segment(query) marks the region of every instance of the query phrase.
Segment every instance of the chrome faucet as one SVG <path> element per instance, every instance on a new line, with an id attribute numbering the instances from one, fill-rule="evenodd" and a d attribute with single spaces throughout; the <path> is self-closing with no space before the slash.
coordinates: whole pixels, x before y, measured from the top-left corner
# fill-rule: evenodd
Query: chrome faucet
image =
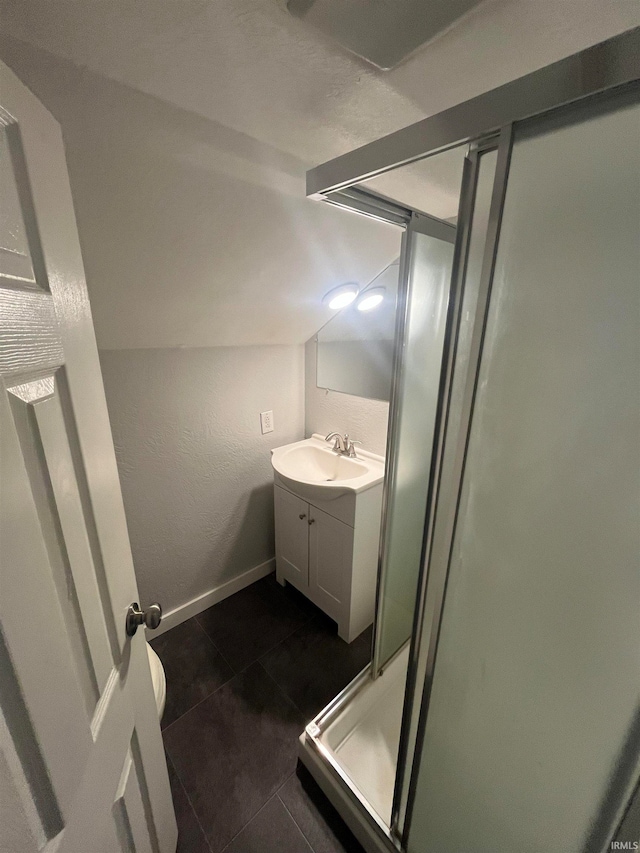
<path id="1" fill-rule="evenodd" d="M 348 433 L 343 436 L 336 432 L 331 432 L 324 438 L 328 442 L 335 438 L 333 451 L 339 454 L 354 458 L 356 457 L 355 444 L 360 444 L 361 442 L 357 440 L 350 440 Z"/>
<path id="2" fill-rule="evenodd" d="M 345 449 L 344 438 L 340 434 L 336 432 L 332 432 L 325 437 L 325 441 L 328 442 L 335 438 L 333 450 L 337 453 L 341 454 L 345 454 Z"/>

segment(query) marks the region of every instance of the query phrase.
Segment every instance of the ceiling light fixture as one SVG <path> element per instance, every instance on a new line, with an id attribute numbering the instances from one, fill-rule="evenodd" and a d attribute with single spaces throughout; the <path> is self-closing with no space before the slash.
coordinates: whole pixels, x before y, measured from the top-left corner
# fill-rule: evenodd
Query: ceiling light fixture
<path id="1" fill-rule="evenodd" d="M 323 304 L 327 304 L 329 308 L 335 310 L 343 308 L 353 302 L 358 295 L 359 291 L 358 283 L 352 282 L 348 282 L 334 288 L 325 294 L 322 300 Z"/>
<path id="2" fill-rule="evenodd" d="M 367 290 L 363 293 L 356 306 L 359 311 L 369 311 L 379 306 L 383 301 L 385 297 L 386 289 L 385 287 L 375 287 Z"/>

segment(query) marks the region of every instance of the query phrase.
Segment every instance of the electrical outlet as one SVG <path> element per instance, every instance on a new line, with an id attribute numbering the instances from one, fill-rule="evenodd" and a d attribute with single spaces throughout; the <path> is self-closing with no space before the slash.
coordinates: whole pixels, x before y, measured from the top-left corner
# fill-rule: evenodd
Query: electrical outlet
<path id="1" fill-rule="evenodd" d="M 274 429 L 273 413 L 274 412 L 270 411 L 260 413 L 261 430 L 262 434 L 271 433 Z"/>

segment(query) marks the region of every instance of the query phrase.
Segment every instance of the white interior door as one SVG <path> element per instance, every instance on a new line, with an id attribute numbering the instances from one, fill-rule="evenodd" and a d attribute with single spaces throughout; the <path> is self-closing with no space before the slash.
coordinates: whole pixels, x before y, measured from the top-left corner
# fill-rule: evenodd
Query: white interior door
<path id="1" fill-rule="evenodd" d="M 143 631 L 129 639 L 124 631 L 127 606 L 138 598 L 70 192 L 60 129 L 48 112 L 6 67 L 0 64 L 0 739 L 0 850 L 6 853 L 45 851 L 60 853 L 169 853 L 175 849 L 177 834 Z"/>

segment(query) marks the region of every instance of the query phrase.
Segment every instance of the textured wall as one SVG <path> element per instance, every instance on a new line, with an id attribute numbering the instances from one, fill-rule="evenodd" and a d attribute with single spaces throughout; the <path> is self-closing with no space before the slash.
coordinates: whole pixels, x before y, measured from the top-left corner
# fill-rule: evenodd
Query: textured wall
<path id="1" fill-rule="evenodd" d="M 321 299 L 326 291 L 344 281 L 368 282 L 397 255 L 397 227 L 372 220 L 305 198 L 304 162 L 231 129 L 5 37 L 0 32 L 0 58 L 9 64 L 61 123 L 81 244 L 99 349 L 113 349 L 302 344 L 333 315 Z"/>
<path id="2" fill-rule="evenodd" d="M 305 431 L 307 436 L 316 433 L 325 434 L 333 430 L 343 433 L 348 432 L 352 438 L 361 440 L 363 448 L 376 453 L 384 455 L 386 450 L 387 424 L 389 406 L 387 402 L 359 397 L 327 390 L 316 387 L 316 344 L 313 339 L 308 341 L 305 347 Z"/>
<path id="3" fill-rule="evenodd" d="M 167 612 L 274 556 L 272 469 L 270 465 L 270 448 L 304 438 L 303 346 L 261 347 L 101 351 L 101 362 L 140 594 L 143 601 L 159 600 Z M 260 433 L 259 412 L 270 409 L 274 411 L 275 431 L 264 436 Z"/>

